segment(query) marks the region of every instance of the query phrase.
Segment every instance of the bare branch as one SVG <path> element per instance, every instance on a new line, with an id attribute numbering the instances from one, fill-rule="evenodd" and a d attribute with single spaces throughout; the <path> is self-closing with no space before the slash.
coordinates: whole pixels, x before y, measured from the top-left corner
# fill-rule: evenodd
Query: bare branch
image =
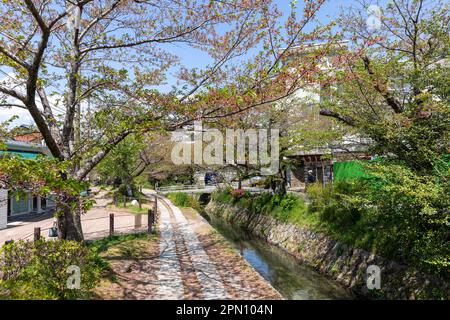
<path id="1" fill-rule="evenodd" d="M 321 108 L 319 113 L 324 116 L 331 117 L 339 120 L 343 122 L 348 125 L 353 126 L 355 125 L 355 123 L 354 119 L 349 116 L 345 116 L 333 111 L 323 108 Z"/>
<path id="2" fill-rule="evenodd" d="M 20 100 L 21 101 L 24 103 L 26 102 L 26 96 L 16 90 L 8 88 L 1 86 L 0 87 L 0 92 L 1 92 L 8 95 Z"/>
<path id="3" fill-rule="evenodd" d="M 0 53 L 12 60 L 21 66 L 28 70 L 31 66 L 27 63 L 18 57 L 14 54 L 10 52 L 3 47 L 0 46 Z"/>
<path id="4" fill-rule="evenodd" d="M 37 9 L 34 4 L 33 1 L 30 0 L 26 0 L 24 1 L 27 7 L 35 19 L 42 31 L 46 31 L 48 28 L 46 23 L 45 22 Z"/>
<path id="5" fill-rule="evenodd" d="M 27 109 L 28 108 L 24 105 L 17 104 L 11 103 L 0 103 L 0 107 L 4 107 L 8 108 L 15 107 L 23 109 Z"/>
<path id="6" fill-rule="evenodd" d="M 380 83 L 380 79 L 376 79 L 376 76 L 374 70 L 372 69 L 369 57 L 365 56 L 362 59 L 364 63 L 365 68 L 369 74 L 372 80 L 374 89 L 384 97 L 387 104 L 393 109 L 395 113 L 401 113 L 403 110 L 401 103 L 399 102 L 389 93 L 385 84 Z"/>
<path id="7" fill-rule="evenodd" d="M 90 22 L 83 32 L 81 33 L 79 38 L 81 42 L 84 37 L 89 31 L 93 26 L 94 26 L 101 20 L 114 10 L 123 0 L 116 0 L 110 7 L 101 13 L 94 19 Z"/>
<path id="8" fill-rule="evenodd" d="M 131 129 L 127 129 L 129 130 L 125 130 L 116 136 L 109 139 L 104 148 L 99 151 L 93 156 L 85 162 L 82 165 L 78 171 L 76 172 L 75 177 L 79 180 L 83 180 L 94 167 L 110 152 L 113 148 L 130 134 L 134 131 Z"/>
<path id="9" fill-rule="evenodd" d="M 180 98 L 180 102 L 182 102 L 199 90 L 212 76 L 212 75 L 216 73 L 218 69 L 228 61 L 233 52 L 236 48 L 244 39 L 242 35 L 245 26 L 252 12 L 251 9 L 245 19 L 245 23 L 242 24 L 238 33 L 236 40 L 230 48 L 220 60 L 218 60 L 216 64 L 211 68 L 206 76 L 186 94 Z"/>
<path id="10" fill-rule="evenodd" d="M 204 21 L 199 25 L 192 28 L 188 28 L 182 32 L 172 36 L 166 37 L 147 39 L 133 42 L 116 44 L 106 45 L 102 45 L 100 46 L 87 48 L 79 51 L 81 54 L 85 54 L 89 52 L 94 51 L 106 49 L 112 49 L 127 48 L 139 46 L 144 44 L 155 43 L 170 43 L 191 33 L 194 32 L 204 26 L 210 19 Z"/>

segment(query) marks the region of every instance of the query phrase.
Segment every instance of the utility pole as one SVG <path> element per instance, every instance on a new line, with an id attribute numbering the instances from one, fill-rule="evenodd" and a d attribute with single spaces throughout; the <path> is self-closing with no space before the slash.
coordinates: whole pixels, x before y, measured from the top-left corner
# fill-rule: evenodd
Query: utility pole
<path id="1" fill-rule="evenodd" d="M 87 97 L 87 114 L 86 112 L 87 121 L 89 121 L 91 117 L 91 98 L 90 93 Z M 86 128 L 86 135 L 89 139 L 91 136 L 91 129 L 89 125 Z M 90 78 L 87 79 L 88 83 L 88 88 L 90 88 L 91 84 Z M 80 113 L 80 118 L 81 116 L 81 111 Z M 81 137 L 80 140 L 81 142 Z"/>
<path id="2" fill-rule="evenodd" d="M 73 150 L 79 148 L 81 140 L 81 108 L 80 101 L 77 101 L 77 95 L 79 87 L 79 58 L 80 54 L 79 49 L 79 33 L 81 21 L 81 8 L 75 4 L 68 4 L 68 20 L 67 24 L 72 36 L 71 57 L 71 73 L 69 81 L 69 108 L 74 108 L 74 125 L 71 134 L 73 138 Z"/>

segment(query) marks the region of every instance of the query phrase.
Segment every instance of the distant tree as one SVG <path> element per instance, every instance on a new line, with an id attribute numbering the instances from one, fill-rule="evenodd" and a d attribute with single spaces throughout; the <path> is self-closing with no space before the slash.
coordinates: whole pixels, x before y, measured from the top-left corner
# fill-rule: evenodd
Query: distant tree
<path id="1" fill-rule="evenodd" d="M 104 182 L 111 181 L 118 177 L 124 185 L 135 185 L 134 180 L 144 173 L 150 166 L 158 164 L 163 161 L 167 161 L 168 155 L 170 155 L 169 149 L 170 145 L 167 141 L 167 136 L 154 134 L 148 135 L 141 136 L 130 135 L 117 145 L 99 164 L 93 172 L 99 175 Z"/>
<path id="2" fill-rule="evenodd" d="M 381 10 L 379 29 L 370 29 L 366 26 L 368 3 L 363 0 L 362 6 L 351 9 L 343 14 L 340 21 L 345 36 L 354 40 L 352 49 L 333 61 L 334 73 L 324 75 L 324 81 L 330 83 L 333 98 L 323 103 L 320 113 L 325 116 L 333 117 L 356 129 L 362 134 L 372 139 L 374 153 L 402 161 L 415 171 L 431 172 L 437 162 L 443 162 L 442 154 L 448 153 L 448 145 L 450 122 L 449 94 L 450 70 L 450 35 L 448 31 L 450 27 L 449 2 L 414 0 L 393 0 Z"/>

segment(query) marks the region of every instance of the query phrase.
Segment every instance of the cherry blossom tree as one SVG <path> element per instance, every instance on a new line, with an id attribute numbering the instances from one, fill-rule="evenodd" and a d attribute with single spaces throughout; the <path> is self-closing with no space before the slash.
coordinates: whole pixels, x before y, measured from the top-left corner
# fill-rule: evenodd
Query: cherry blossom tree
<path id="1" fill-rule="evenodd" d="M 294 62 L 282 63 L 283 57 L 292 46 L 326 40 L 330 26 L 313 26 L 314 19 L 325 0 L 306 0 L 298 4 L 293 0 L 290 13 L 286 19 L 270 0 L 232 0 L 228 1 L 200 0 L 161 0 L 156 2 L 144 0 L 21 0 L 0 2 L 0 70 L 4 78 L 0 82 L 0 106 L 6 108 L 22 108 L 28 110 L 53 157 L 63 165 L 64 170 L 59 169 L 61 180 L 81 182 L 115 146 L 131 134 L 173 130 L 200 118 L 209 121 L 228 118 L 254 108 L 267 105 L 289 95 L 309 81 L 310 76 L 316 69 L 315 57 L 323 55 L 324 50 L 315 52 L 308 61 L 298 65 Z M 60 238 L 79 240 L 83 239 L 78 198 L 73 192 L 61 197 L 57 212 Z M 171 49 L 177 47 L 183 50 L 191 50 L 205 57 L 205 66 L 193 68 Z M 172 89 L 167 89 L 169 77 L 175 78 Z"/>

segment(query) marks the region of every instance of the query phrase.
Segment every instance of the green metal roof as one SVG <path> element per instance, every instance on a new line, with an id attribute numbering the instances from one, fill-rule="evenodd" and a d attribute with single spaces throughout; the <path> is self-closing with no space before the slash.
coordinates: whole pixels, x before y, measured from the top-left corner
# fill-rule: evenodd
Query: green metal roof
<path id="1" fill-rule="evenodd" d="M 40 145 L 31 143 L 9 140 L 5 142 L 6 148 L 1 150 L 0 151 L 0 155 L 5 154 L 15 155 L 24 159 L 34 159 L 38 157 L 38 155 L 50 156 L 50 154 L 47 147 Z"/>
<path id="2" fill-rule="evenodd" d="M 0 154 L 12 154 L 17 155 L 23 158 L 28 159 L 33 159 L 42 154 L 43 153 L 37 152 L 18 151 L 11 150 L 3 151 L 0 150 Z"/>

